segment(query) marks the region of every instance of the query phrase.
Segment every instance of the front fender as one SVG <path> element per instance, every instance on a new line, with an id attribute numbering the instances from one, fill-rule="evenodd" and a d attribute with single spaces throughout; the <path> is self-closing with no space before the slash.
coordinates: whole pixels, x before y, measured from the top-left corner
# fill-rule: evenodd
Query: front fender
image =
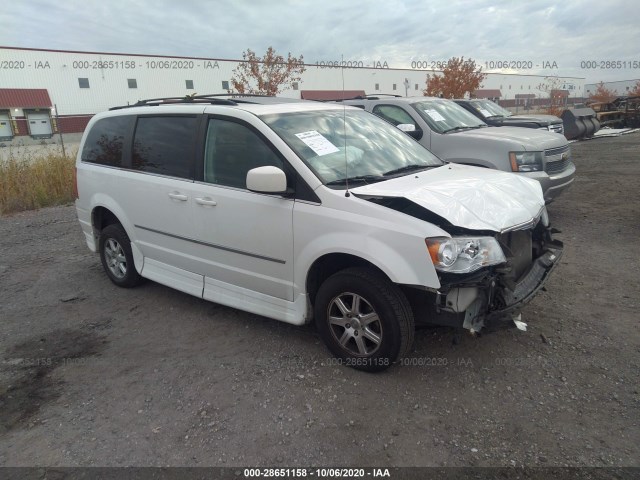
<path id="1" fill-rule="evenodd" d="M 334 253 L 348 254 L 363 259 L 379 268 L 394 283 L 421 286 L 436 289 L 440 287 L 440 283 L 426 246 L 424 238 L 430 236 L 427 227 L 422 231 L 401 226 L 379 219 L 354 217 L 336 212 L 336 217 L 328 218 L 316 218 L 312 225 L 299 225 L 295 222 L 294 242 L 296 246 L 294 282 L 298 291 L 305 292 L 307 274 L 314 263 L 323 256 Z M 336 230 L 336 225 L 344 227 Z"/>

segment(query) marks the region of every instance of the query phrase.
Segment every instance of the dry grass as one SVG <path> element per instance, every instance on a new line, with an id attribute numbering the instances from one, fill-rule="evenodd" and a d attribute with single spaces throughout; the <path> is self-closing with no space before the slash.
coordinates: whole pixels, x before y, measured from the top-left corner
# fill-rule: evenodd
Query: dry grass
<path id="1" fill-rule="evenodd" d="M 74 192 L 75 157 L 74 152 L 69 152 L 65 158 L 62 154 L 47 153 L 43 155 L 29 154 L 17 159 L 10 151 L 8 158 L 0 158 L 0 214 L 4 214 L 62 204 L 73 201 L 75 197 Z"/>

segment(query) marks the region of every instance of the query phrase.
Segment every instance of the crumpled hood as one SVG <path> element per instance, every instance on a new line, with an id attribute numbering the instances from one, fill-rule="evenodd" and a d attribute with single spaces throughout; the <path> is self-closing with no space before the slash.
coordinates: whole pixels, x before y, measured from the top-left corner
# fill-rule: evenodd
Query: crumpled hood
<path id="1" fill-rule="evenodd" d="M 452 225 L 473 230 L 488 230 L 500 232 L 528 224 L 537 218 L 545 204 L 541 187 L 539 182 L 516 174 L 456 164 L 448 164 L 444 166 L 409 175 L 351 189 L 352 193 L 358 196 L 385 197 L 403 197 L 448 220 Z"/>

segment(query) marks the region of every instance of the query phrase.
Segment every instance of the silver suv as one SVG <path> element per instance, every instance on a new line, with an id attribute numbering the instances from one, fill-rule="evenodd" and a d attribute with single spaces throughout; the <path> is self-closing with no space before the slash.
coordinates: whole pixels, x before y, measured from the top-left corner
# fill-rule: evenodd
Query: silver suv
<path id="1" fill-rule="evenodd" d="M 541 182 L 546 203 L 553 200 L 574 181 L 575 167 L 571 160 L 570 146 L 564 137 L 551 132 L 513 127 L 491 127 L 451 100 L 428 97 L 369 96 L 361 99 L 346 100 L 342 103 L 362 108 L 385 119 L 417 140 L 434 154 L 446 161 L 518 173 Z"/>

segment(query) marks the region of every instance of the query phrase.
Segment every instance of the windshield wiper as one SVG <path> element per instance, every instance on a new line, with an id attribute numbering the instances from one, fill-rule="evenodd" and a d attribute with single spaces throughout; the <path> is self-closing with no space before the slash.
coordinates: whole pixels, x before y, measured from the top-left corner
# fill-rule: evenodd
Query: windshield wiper
<path id="1" fill-rule="evenodd" d="M 487 116 L 486 118 L 504 118 L 504 115 L 489 115 L 491 116 Z"/>
<path id="2" fill-rule="evenodd" d="M 346 178 L 334 180 L 326 183 L 325 185 L 329 186 L 340 185 L 346 185 L 346 183 L 374 183 L 379 181 L 386 180 L 383 176 L 377 175 L 360 175 L 362 176 L 357 176 Z"/>
<path id="3" fill-rule="evenodd" d="M 413 171 L 422 170 L 439 166 L 440 165 L 432 165 L 416 164 L 412 164 L 406 166 L 395 169 L 384 173 L 383 175 L 386 177 L 392 175 L 409 172 Z"/>
<path id="4" fill-rule="evenodd" d="M 443 131 L 442 133 L 447 133 L 453 131 L 455 131 L 464 130 L 469 129 L 474 127 L 464 126 L 456 126 L 451 128 L 450 128 Z"/>

